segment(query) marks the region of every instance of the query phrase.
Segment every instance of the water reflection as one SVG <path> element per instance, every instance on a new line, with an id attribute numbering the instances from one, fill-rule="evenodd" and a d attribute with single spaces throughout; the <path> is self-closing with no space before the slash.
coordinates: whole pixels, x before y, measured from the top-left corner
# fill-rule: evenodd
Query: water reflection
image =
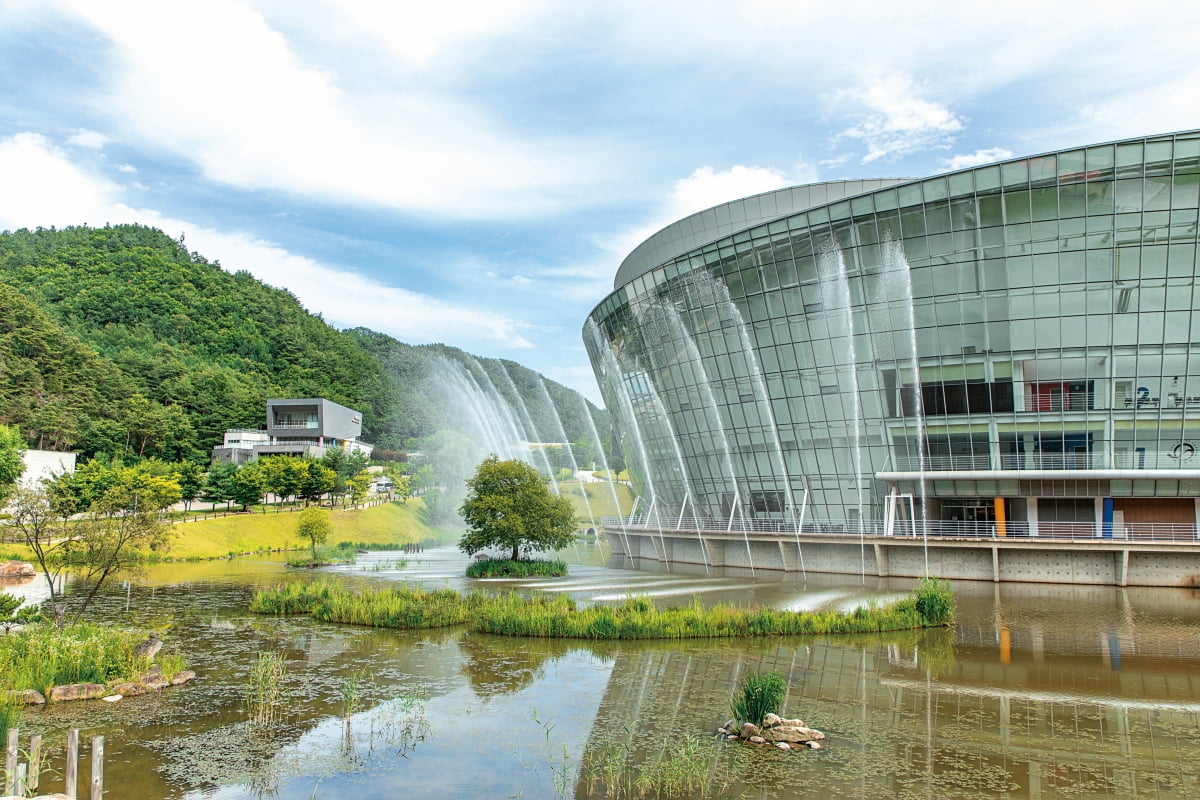
<path id="1" fill-rule="evenodd" d="M 393 632 L 250 615 L 245 609 L 253 589 L 279 581 L 319 579 L 313 572 L 288 573 L 270 558 L 197 565 L 160 565 L 129 589 L 116 585 L 99 610 L 110 619 L 157 630 L 189 656 L 201 677 L 187 687 L 116 704 L 80 703 L 27 712 L 23 727 L 58 742 L 68 724 L 108 736 L 107 782 L 124 798 L 199 797 L 360 798 L 402 795 L 555 797 L 564 793 L 585 798 L 590 781 L 580 765 L 619 738 L 628 768 L 653 762 L 671 736 L 710 733 L 727 718 L 730 693 L 745 673 L 776 669 L 789 680 L 785 711 L 828 733 L 825 750 L 788 752 L 709 742 L 720 797 L 805 798 L 835 793 L 854 798 L 1099 798 L 1200 796 L 1200 600 L 1192 590 L 958 583 L 959 615 L 955 629 L 848 638 L 601 643 L 530 640 L 468 634 L 460 630 Z M 561 581 L 470 582 L 461 576 L 465 559 L 450 548 L 412 555 L 374 554 L 331 574 L 355 585 L 408 579 L 434 586 L 567 592 L 582 603 L 622 600 L 627 593 L 649 594 L 661 603 L 730 601 L 799 609 L 839 607 L 896 596 L 912 582 L 811 575 L 807 584 L 606 569 L 601 551 L 592 551 Z M 250 667 L 261 650 L 281 653 L 288 663 L 288 723 L 266 740 L 249 738 L 241 701 Z M 365 674 L 360 704 L 348 711 L 342 690 L 349 679 Z"/>

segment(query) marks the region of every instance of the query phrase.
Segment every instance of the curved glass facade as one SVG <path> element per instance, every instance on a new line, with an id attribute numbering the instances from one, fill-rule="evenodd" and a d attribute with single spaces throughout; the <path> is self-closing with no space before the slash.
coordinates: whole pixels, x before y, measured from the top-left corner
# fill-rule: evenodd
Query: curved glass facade
<path id="1" fill-rule="evenodd" d="M 583 334 L 644 510 L 652 506 L 661 519 L 809 521 L 832 529 L 855 530 L 882 523 L 899 505 L 930 521 L 986 526 L 995 533 L 1033 533 L 1052 525 L 1094 526 L 1099 536 L 1144 523 L 1195 525 L 1200 475 L 1200 289 L 1197 284 L 1197 210 L 1200 205 L 1200 131 L 1065 150 L 893 185 L 792 213 L 677 254 L 620 286 L 591 313 Z"/>

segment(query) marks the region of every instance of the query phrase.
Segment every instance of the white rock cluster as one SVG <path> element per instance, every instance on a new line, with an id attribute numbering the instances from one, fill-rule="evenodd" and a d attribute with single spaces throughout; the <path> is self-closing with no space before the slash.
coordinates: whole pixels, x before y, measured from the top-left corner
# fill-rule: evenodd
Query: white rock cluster
<path id="1" fill-rule="evenodd" d="M 741 740 L 756 745 L 774 744 L 778 749 L 792 749 L 796 745 L 802 745 L 810 749 L 821 749 L 820 741 L 826 738 L 822 731 L 808 727 L 799 719 L 786 719 L 774 714 L 766 714 L 761 727 L 748 722 L 739 725 L 732 719 L 716 731 L 720 735 Z"/>

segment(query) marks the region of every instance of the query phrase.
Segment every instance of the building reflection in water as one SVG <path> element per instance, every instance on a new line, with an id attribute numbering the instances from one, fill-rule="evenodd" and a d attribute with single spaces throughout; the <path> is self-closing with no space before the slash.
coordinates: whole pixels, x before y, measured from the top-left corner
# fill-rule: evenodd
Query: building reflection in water
<path id="1" fill-rule="evenodd" d="M 1117 797 L 1186 798 L 1200 796 L 1200 604 L 1192 591 L 1111 589 L 1107 587 L 1051 587 L 959 585 L 960 614 L 956 629 L 841 639 L 628 646 L 617 649 L 610 683 L 587 747 L 593 753 L 617 733 L 629 746 L 628 763 L 635 766 L 655 760 L 670 736 L 713 730 L 728 717 L 728 699 L 742 675 L 776 669 L 787 678 L 789 691 L 783 711 L 827 732 L 827 747 L 819 752 L 786 752 L 725 744 L 715 748 L 712 769 L 729 783 L 720 796 L 814 797 L 827 793 L 866 798 L 970 798 L 999 795 L 1016 798 Z"/>

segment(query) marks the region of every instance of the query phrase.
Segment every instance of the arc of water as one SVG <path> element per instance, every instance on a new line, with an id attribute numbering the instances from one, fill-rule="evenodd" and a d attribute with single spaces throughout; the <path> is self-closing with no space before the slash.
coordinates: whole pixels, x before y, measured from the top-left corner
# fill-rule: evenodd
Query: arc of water
<path id="1" fill-rule="evenodd" d="M 550 410 L 557 429 L 558 434 L 563 442 L 572 470 L 572 475 L 576 476 L 579 470 L 570 442 L 567 436 L 558 411 L 546 387 L 544 380 L 539 376 L 537 383 L 541 390 L 542 396 Z M 590 502 L 583 483 L 579 482 L 579 490 L 592 528 L 596 525 Z"/>
<path id="2" fill-rule="evenodd" d="M 857 368 L 858 362 L 856 350 L 855 330 L 845 258 L 840 248 L 831 242 L 817 257 L 819 275 L 822 283 L 823 304 L 840 318 L 839 322 L 845 330 L 848 342 L 850 390 L 853 406 L 853 428 L 854 444 L 852 456 L 855 473 L 856 499 L 860 545 L 860 562 L 862 579 L 865 583 L 865 550 L 862 473 L 862 410 Z"/>
<path id="3" fill-rule="evenodd" d="M 584 415 L 587 420 L 590 433 L 603 470 L 608 476 L 607 482 L 613 501 L 613 507 L 619 520 L 621 519 L 620 510 L 620 504 L 615 487 L 614 479 L 601 441 L 588 405 L 583 396 L 579 394 L 579 399 Z M 625 526 L 621 524 L 621 533 L 624 537 L 626 553 L 629 556 L 629 545 L 628 532 Z"/>
<path id="4" fill-rule="evenodd" d="M 622 422 L 618 426 L 618 430 L 633 438 L 632 447 L 623 447 L 623 451 L 635 455 L 641 464 L 645 490 L 654 498 L 654 476 L 637 417 L 632 408 L 632 398 L 624 377 L 624 370 L 616 353 L 609 342 L 601 335 L 597 325 L 590 319 L 585 327 L 600 360 L 602 377 L 602 390 L 607 386 L 606 403 Z M 615 409 L 607 394 L 615 394 L 616 406 Z"/>
<path id="5" fill-rule="evenodd" d="M 520 427 L 509 405 L 500 394 L 484 368 L 476 359 L 468 357 L 475 370 L 467 369 L 494 411 L 493 421 L 503 437 L 507 440 L 509 457 L 530 462 L 529 454 Z"/>
<path id="6" fill-rule="evenodd" d="M 516 402 L 518 410 L 524 422 L 527 437 L 526 441 L 542 441 L 527 407 L 503 361 L 499 361 L 500 370 L 509 387 Z M 543 448 L 533 448 L 541 458 L 542 464 L 549 478 L 554 493 L 559 495 L 559 487 L 548 457 Z"/>
<path id="7" fill-rule="evenodd" d="M 926 553 L 926 576 L 928 572 L 927 548 L 928 508 L 925 477 L 925 425 L 921 384 L 920 365 L 915 328 L 911 271 L 904 254 L 902 244 L 885 235 L 882 248 L 885 281 L 890 294 L 901 294 L 902 308 L 906 311 L 910 356 L 910 366 L 913 375 L 914 389 L 913 408 L 917 430 L 918 474 L 918 488 L 922 506 L 922 528 Z"/>
<path id="8" fill-rule="evenodd" d="M 450 384 L 447 400 L 463 409 L 466 413 L 469 423 L 478 438 L 477 443 L 483 445 L 485 450 L 509 457 L 510 452 L 495 422 L 494 413 L 485 408 L 487 403 L 485 394 L 466 367 L 453 359 L 442 359 L 443 368 L 440 372 Z"/>
<path id="9" fill-rule="evenodd" d="M 666 318 L 672 322 L 679 334 L 680 339 L 684 344 L 688 359 L 698 373 L 698 383 L 706 414 L 714 425 L 721 448 L 726 473 L 731 487 L 736 490 L 736 474 L 732 461 L 731 451 L 725 425 L 720 413 L 720 407 L 715 398 L 706 367 L 699 349 L 674 305 L 668 305 L 664 309 Z"/>
<path id="10" fill-rule="evenodd" d="M 765 413 L 774 447 L 780 475 L 782 476 L 789 509 L 794 509 L 795 501 L 779 435 L 778 429 L 763 375 L 755 350 L 750 341 L 743 316 L 731 297 L 725 283 L 712 279 L 710 275 L 708 279 L 714 292 L 723 302 L 723 306 L 730 315 L 735 325 L 751 375 L 751 384 L 754 390 L 756 399 Z"/>

